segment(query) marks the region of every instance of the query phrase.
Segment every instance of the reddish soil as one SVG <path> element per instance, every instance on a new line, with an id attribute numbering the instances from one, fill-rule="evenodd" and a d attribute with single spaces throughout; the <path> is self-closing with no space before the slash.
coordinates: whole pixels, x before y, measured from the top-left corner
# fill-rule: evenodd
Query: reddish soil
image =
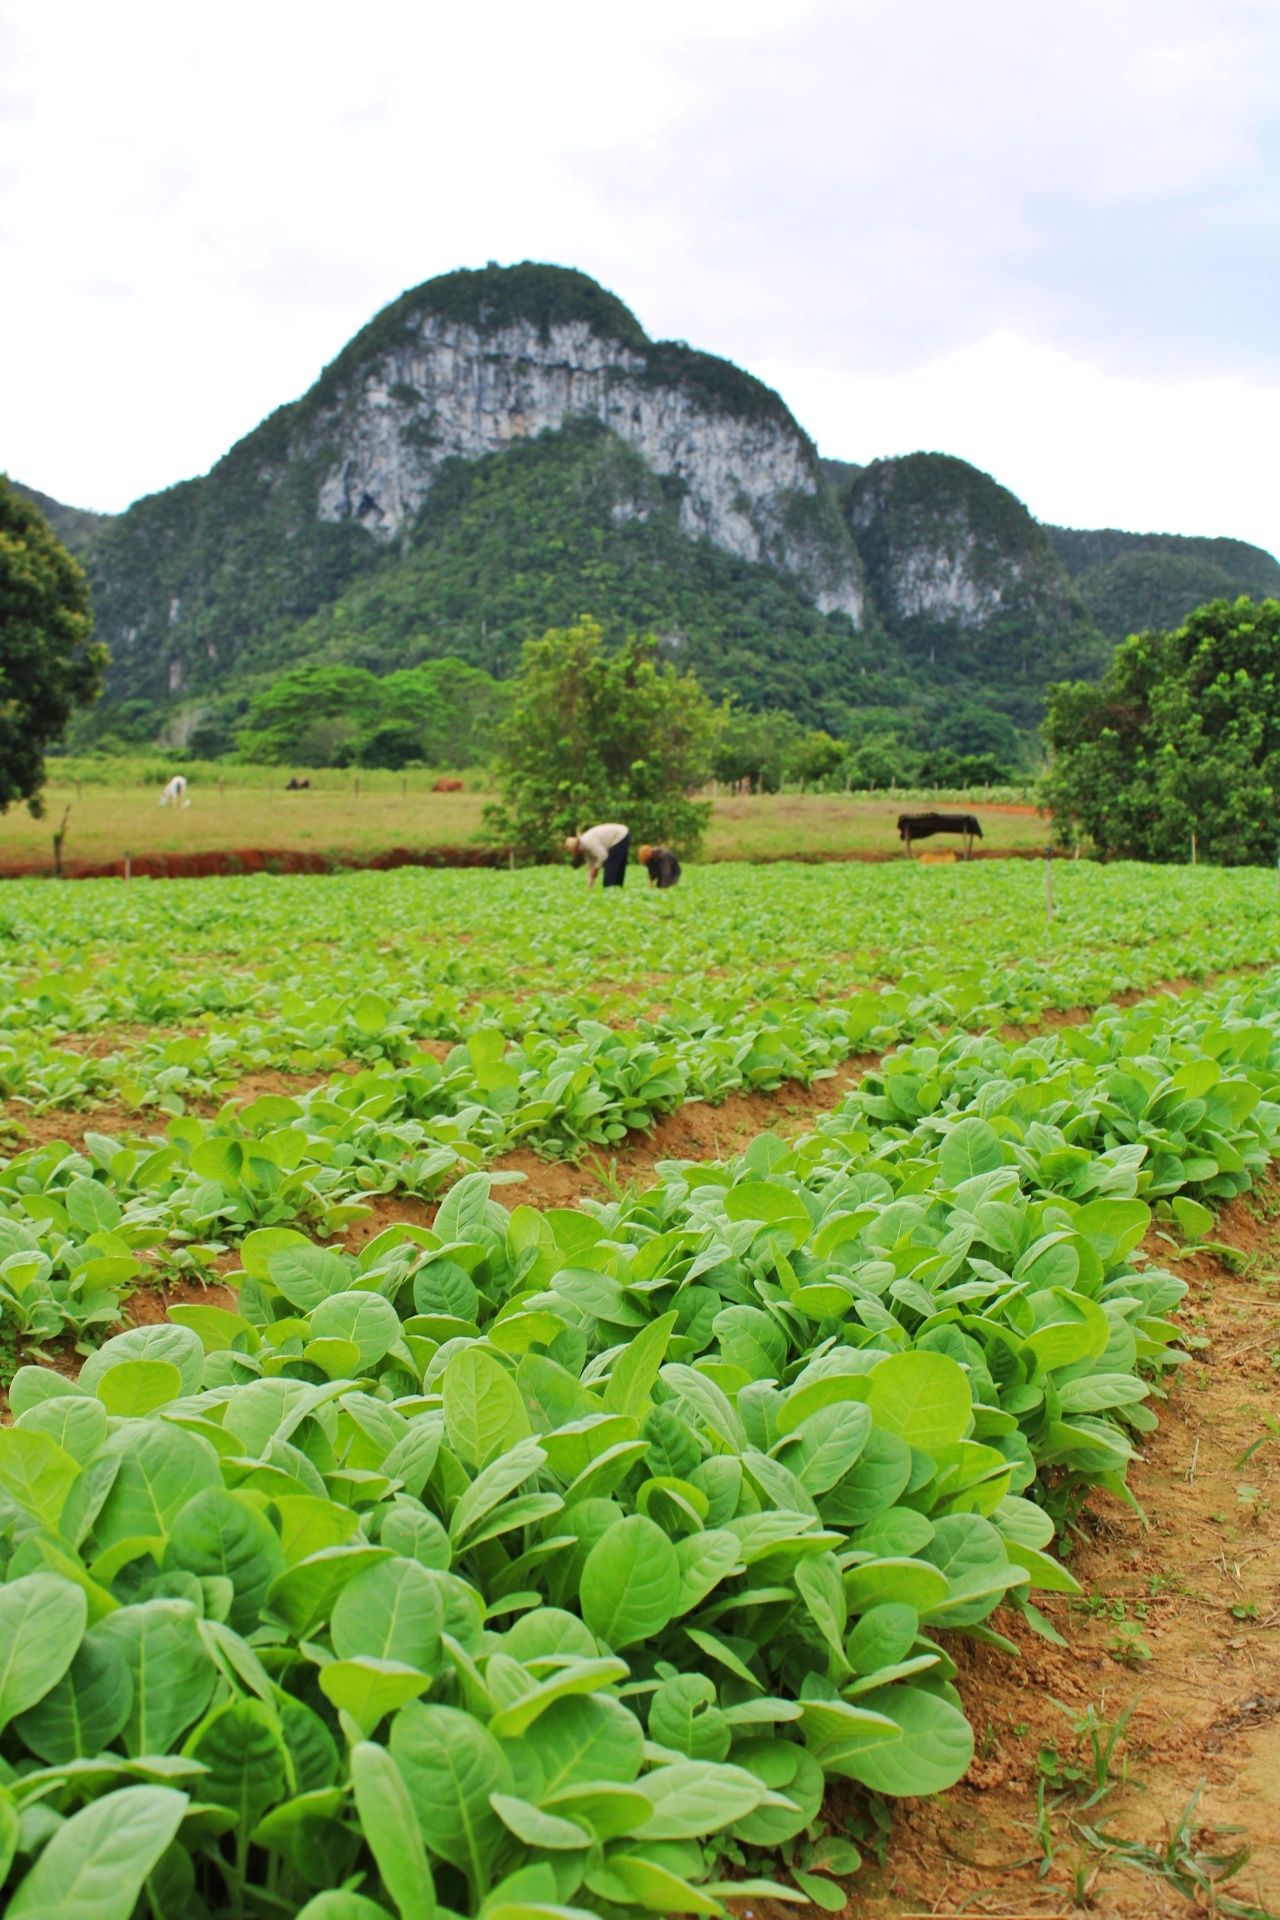
<path id="1" fill-rule="evenodd" d="M 372 855 L 314 853 L 292 849 L 248 848 L 220 851 L 141 854 L 131 857 L 130 872 L 135 877 L 156 879 L 218 877 L 259 873 L 305 874 L 388 870 L 412 866 L 434 869 L 500 868 L 509 865 L 509 853 L 504 849 L 465 846 L 416 849 L 394 847 Z M 901 850 L 850 849 L 709 856 L 708 865 L 730 859 L 747 864 L 880 863 L 904 858 Z M 125 860 L 96 863 L 68 859 L 60 877 L 73 880 L 127 877 Z M 48 862 L 0 861 L 0 878 L 52 877 L 55 871 Z M 1039 848 L 973 849 L 971 859 L 1042 859 L 1043 851 Z M 1036 816 L 1035 807 L 991 807 L 991 811 Z"/>

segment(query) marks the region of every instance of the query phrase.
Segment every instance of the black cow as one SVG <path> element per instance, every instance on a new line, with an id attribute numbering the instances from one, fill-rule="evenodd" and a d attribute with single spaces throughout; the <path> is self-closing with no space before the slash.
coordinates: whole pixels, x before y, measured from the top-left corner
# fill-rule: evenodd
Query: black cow
<path id="1" fill-rule="evenodd" d="M 294 776 L 285 785 L 285 791 L 297 791 L 310 790 L 311 783 L 309 779 L 300 779 Z"/>
<path id="2" fill-rule="evenodd" d="M 901 814 L 896 824 L 908 858 L 910 858 L 913 841 L 926 838 L 938 833 L 955 833 L 963 835 L 965 840 L 964 858 L 970 858 L 973 838 L 982 838 L 982 827 L 974 814 L 947 814 L 936 811 L 918 814 Z"/>

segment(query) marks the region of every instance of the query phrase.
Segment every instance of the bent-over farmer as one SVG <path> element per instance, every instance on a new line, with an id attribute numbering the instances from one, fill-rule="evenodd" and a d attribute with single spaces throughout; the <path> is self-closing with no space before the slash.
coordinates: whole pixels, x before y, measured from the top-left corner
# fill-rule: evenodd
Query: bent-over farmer
<path id="1" fill-rule="evenodd" d="M 647 869 L 650 885 L 665 889 L 675 885 L 681 875 L 681 864 L 675 853 L 665 846 L 654 847 L 643 843 L 638 850 L 638 861 Z"/>
<path id="2" fill-rule="evenodd" d="M 602 875 L 603 887 L 623 886 L 630 845 L 629 829 L 621 823 L 605 823 L 590 828 L 565 840 L 565 847 L 576 859 L 584 860 L 588 870 L 589 886 L 593 886 L 598 875 Z"/>

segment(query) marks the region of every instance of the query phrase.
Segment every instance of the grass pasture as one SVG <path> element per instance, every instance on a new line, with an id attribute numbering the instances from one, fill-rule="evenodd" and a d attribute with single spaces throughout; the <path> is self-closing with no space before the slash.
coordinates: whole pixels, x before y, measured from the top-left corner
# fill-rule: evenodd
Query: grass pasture
<path id="1" fill-rule="evenodd" d="M 527 1920 L 753 1911 L 1090 1913 L 1160 1920 L 1206 1907 L 1261 1919 L 1280 1880 L 1274 1478 L 1280 1431 L 1280 899 L 1273 873 L 1058 863 L 1051 923 L 1040 863 L 751 865 L 777 838 L 861 830 L 857 801 L 724 801 L 716 820 L 741 857 L 691 868 L 674 894 L 592 892 L 567 868 L 10 884 L 0 895 L 0 1353 L 10 1406 L 0 1437 L 1 1830 L 16 1836 L 4 1898 L 39 1913 L 102 1856 L 120 1914 L 373 1920 L 383 1914 Z M 216 807 L 266 808 L 266 791 L 199 789 L 176 834 Z"/>
<path id="2" fill-rule="evenodd" d="M 68 871 L 154 854 L 199 854 L 249 849 L 296 852 L 358 863 L 390 849 L 466 848 L 479 842 L 487 793 L 468 775 L 465 793 L 432 793 L 435 775 L 421 772 L 302 770 L 312 783 L 310 791 L 285 792 L 289 769 L 203 765 L 190 769 L 190 807 L 179 811 L 157 805 L 168 766 L 125 764 L 119 785 L 113 763 L 53 763 L 45 795 L 46 817 L 36 822 L 20 807 L 0 817 L 0 873 L 52 869 L 52 836 L 68 813 L 62 860 Z M 789 794 L 717 798 L 703 858 L 709 861 L 901 857 L 895 821 L 905 803 L 900 797 Z M 1021 802 L 983 806 L 973 805 L 983 825 L 982 851 L 998 853 L 1043 848 L 1048 837 L 1047 823 Z M 952 845 L 939 839 L 930 848 Z"/>

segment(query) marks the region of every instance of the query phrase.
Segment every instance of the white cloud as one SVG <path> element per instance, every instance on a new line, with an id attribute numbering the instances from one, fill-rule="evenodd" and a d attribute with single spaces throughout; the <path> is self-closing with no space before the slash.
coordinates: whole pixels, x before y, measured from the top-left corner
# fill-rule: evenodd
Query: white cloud
<path id="1" fill-rule="evenodd" d="M 12 0 L 0 5 L 0 350 L 7 370 L 0 463 L 61 498 L 105 508 L 204 468 L 270 410 L 303 390 L 356 327 L 404 287 L 457 265 L 535 257 L 583 266 L 630 303 L 649 330 L 728 354 L 777 384 L 825 451 L 857 456 L 936 445 L 985 464 L 1047 518 L 1239 534 L 1280 545 L 1280 506 L 1271 457 L 1280 398 L 1276 313 L 1278 11 L 1270 0 L 936 0 L 657 0 L 640 14 L 576 0 L 459 9 L 440 0 L 387 0 L 371 15 L 330 0 L 233 0 L 176 7 L 158 0 Z"/>

